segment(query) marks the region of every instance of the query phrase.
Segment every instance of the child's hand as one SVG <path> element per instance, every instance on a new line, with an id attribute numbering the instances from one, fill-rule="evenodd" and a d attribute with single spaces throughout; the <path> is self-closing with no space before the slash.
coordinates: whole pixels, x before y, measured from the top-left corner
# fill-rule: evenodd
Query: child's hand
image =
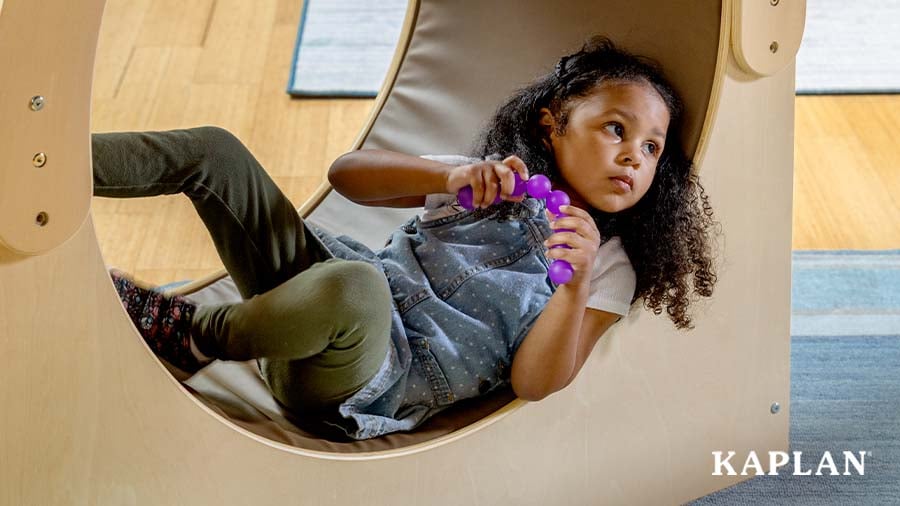
<path id="1" fill-rule="evenodd" d="M 566 286 L 572 286 L 589 283 L 594 264 L 600 247 L 601 237 L 593 219 L 586 211 L 571 205 L 560 206 L 560 211 L 566 215 L 554 221 L 554 215 L 548 211 L 546 213 L 554 232 L 543 244 L 549 249 L 545 256 L 552 260 L 561 259 L 570 263 L 574 271 L 573 277 Z M 561 244 L 567 244 L 571 249 L 550 247 Z M 562 231 L 556 232 L 557 229 L 567 229 L 572 231 Z"/>
<path id="2" fill-rule="evenodd" d="M 514 155 L 508 157 L 502 161 L 484 161 L 473 164 L 454 167 L 449 171 L 446 184 L 447 193 L 454 194 L 466 186 L 471 186 L 473 191 L 473 204 L 475 208 L 484 208 L 493 204 L 498 193 L 503 200 L 518 202 L 523 201 L 526 196 L 510 197 L 515 188 L 514 173 L 518 173 L 523 180 L 528 180 L 527 167 L 521 159 Z"/>

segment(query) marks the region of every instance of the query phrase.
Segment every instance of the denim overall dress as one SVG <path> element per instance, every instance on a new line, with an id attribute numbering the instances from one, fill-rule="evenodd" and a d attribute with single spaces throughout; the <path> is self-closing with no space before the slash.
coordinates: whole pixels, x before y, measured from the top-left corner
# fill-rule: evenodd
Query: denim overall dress
<path id="1" fill-rule="evenodd" d="M 410 430 L 457 401 L 485 394 L 510 383 L 511 359 L 557 287 L 548 280 L 548 263 L 542 242 L 553 232 L 543 212 L 544 201 L 528 198 L 516 205 L 514 216 L 503 221 L 492 218 L 476 219 L 471 210 L 424 222 L 417 215 L 393 233 L 384 248 L 376 252 L 347 236 L 335 237 L 316 227 L 310 227 L 336 257 L 370 262 L 385 273 L 393 298 L 391 344 L 381 368 L 369 383 L 339 406 L 341 428 L 351 439 L 366 439 L 393 432 Z"/>

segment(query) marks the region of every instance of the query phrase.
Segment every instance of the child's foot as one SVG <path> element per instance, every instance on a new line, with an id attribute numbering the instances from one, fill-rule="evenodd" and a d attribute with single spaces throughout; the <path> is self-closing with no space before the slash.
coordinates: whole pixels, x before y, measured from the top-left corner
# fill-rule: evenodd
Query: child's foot
<path id="1" fill-rule="evenodd" d="M 155 354 L 189 376 L 208 364 L 213 359 L 201 355 L 202 359 L 192 351 L 190 330 L 191 322 L 196 306 L 181 296 L 168 297 L 148 287 L 140 286 L 123 272 L 116 269 L 110 269 L 110 275 L 124 307 L 134 325 Z"/>

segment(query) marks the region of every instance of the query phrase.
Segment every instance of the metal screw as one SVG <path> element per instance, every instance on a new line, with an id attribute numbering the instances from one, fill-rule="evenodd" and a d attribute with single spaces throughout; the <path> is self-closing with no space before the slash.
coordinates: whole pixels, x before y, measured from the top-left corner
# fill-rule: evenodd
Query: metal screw
<path id="1" fill-rule="evenodd" d="M 34 166 L 39 168 L 44 166 L 46 162 L 46 156 L 44 153 L 40 152 L 40 153 L 35 154 L 33 158 L 33 164 Z"/>
<path id="2" fill-rule="evenodd" d="M 30 107 L 32 111 L 39 111 L 43 108 L 45 100 L 43 96 L 38 95 L 31 98 Z"/>
<path id="3" fill-rule="evenodd" d="M 36 224 L 41 227 L 46 226 L 49 220 L 49 216 L 46 212 L 40 211 L 42 212 L 39 212 L 36 218 Z"/>
<path id="4" fill-rule="evenodd" d="M 770 45 L 769 49 L 773 54 L 776 53 L 779 47 L 778 43 L 777 41 L 773 41 Z"/>
<path id="5" fill-rule="evenodd" d="M 770 412 L 773 414 L 777 414 L 780 410 L 780 405 L 778 402 L 774 402 L 771 406 L 770 408 Z"/>
<path id="6" fill-rule="evenodd" d="M 770 5 L 775 6 L 777 6 L 779 4 L 779 0 L 770 0 Z"/>

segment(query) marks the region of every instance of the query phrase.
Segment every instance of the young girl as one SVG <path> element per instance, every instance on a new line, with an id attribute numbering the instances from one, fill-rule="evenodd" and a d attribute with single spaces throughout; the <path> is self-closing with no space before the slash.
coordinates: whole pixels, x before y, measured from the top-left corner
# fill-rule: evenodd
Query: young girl
<path id="1" fill-rule="evenodd" d="M 347 236 L 336 237 L 305 224 L 242 143 L 220 128 L 202 128 L 170 132 L 97 134 L 93 137 L 95 195 L 129 197 L 183 192 L 191 198 L 245 301 L 212 307 L 197 307 L 181 296 L 168 298 L 115 272 L 112 276 L 123 303 L 145 340 L 164 359 L 190 375 L 212 359 L 257 360 L 260 372 L 279 403 L 325 436 L 364 439 L 413 428 L 457 401 L 508 386 L 521 398 L 537 401 L 567 386 L 578 374 L 598 339 L 639 299 L 657 315 L 664 310 L 679 330 L 693 326 L 686 312 L 692 293 L 709 298 L 715 281 L 708 234 L 714 223 L 706 195 L 681 148 L 678 130 L 681 107 L 675 92 L 652 62 L 623 51 L 604 38 L 595 38 L 556 64 L 555 71 L 516 93 L 498 109 L 471 156 L 449 155 L 420 157 L 378 150 L 361 150 L 342 155 L 330 168 L 329 179 L 335 189 L 358 204 L 426 209 L 394 232 L 384 248 L 376 252 Z M 523 178 L 543 173 L 572 200 L 559 217 L 549 214 L 542 200 L 512 196 L 515 172 Z M 547 265 L 555 259 L 567 260 L 575 270 L 571 281 L 558 286 L 547 279 Z M 458 190 L 471 185 L 477 210 L 465 211 L 454 201 Z M 498 193 L 504 202 L 491 206 Z"/>

